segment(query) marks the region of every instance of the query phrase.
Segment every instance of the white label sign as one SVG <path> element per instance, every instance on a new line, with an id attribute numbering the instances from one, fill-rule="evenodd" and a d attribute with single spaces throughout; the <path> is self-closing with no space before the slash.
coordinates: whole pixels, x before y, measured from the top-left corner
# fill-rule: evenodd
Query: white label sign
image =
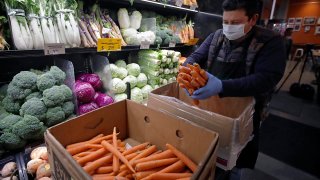
<path id="1" fill-rule="evenodd" d="M 181 7 L 182 7 L 183 3 L 183 0 L 176 0 L 176 6 Z"/>
<path id="2" fill-rule="evenodd" d="M 176 45 L 176 43 L 174 42 L 170 42 L 169 45 L 169 47 L 175 47 Z"/>
<path id="3" fill-rule="evenodd" d="M 44 54 L 47 55 L 52 55 L 65 54 L 65 44 L 61 43 L 52 43 L 50 44 L 45 44 L 44 47 Z"/>

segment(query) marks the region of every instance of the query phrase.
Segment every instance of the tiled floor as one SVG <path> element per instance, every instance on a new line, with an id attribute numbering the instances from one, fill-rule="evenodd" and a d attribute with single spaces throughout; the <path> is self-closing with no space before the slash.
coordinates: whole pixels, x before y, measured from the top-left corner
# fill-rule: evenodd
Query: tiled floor
<path id="1" fill-rule="evenodd" d="M 288 93 L 291 84 L 297 81 L 299 77 L 302 65 L 300 63 L 296 70 L 292 74 L 279 93 L 274 95 L 270 107 L 271 105 L 270 113 L 287 119 L 318 128 L 320 129 L 320 106 L 314 101 L 312 102 L 293 97 Z M 293 180 L 314 180 L 319 179 L 303 171 L 290 166 L 287 164 L 264 154 L 260 153 L 257 161 L 256 168 L 246 179 L 253 179 L 262 180 L 266 179 Z M 307 66 L 307 70 L 303 75 L 302 79 L 302 83 L 310 84 L 315 78 L 314 74 L 310 70 L 310 66 Z M 295 62 L 290 61 L 287 65 L 286 74 L 288 74 L 294 65 Z"/>

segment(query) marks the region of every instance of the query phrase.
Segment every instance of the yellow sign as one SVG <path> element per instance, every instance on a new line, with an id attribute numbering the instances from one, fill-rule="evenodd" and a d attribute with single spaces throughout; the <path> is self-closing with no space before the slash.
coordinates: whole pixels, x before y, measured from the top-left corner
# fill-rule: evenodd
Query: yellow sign
<path id="1" fill-rule="evenodd" d="M 190 39 L 188 43 L 186 44 L 191 45 L 196 45 L 199 40 L 199 38 L 193 38 L 195 39 Z"/>
<path id="2" fill-rule="evenodd" d="M 121 49 L 121 39 L 117 38 L 100 38 L 102 39 L 98 39 L 97 46 L 97 50 L 98 52 L 109 51 L 120 51 Z"/>

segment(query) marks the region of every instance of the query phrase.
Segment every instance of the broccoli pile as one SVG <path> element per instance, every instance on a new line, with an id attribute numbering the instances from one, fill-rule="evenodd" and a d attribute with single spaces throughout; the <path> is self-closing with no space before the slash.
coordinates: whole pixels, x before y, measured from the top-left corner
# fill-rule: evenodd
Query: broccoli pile
<path id="1" fill-rule="evenodd" d="M 45 71 L 29 70 L 31 71 L 22 71 L 14 76 L 12 80 L 8 85 L 4 85 L 0 87 L 0 151 L 5 150 L 12 150 L 22 148 L 29 141 L 43 139 L 43 135 L 47 127 L 53 126 L 66 120 L 67 118 L 74 117 L 74 107 L 72 90 L 67 86 L 64 83 L 66 79 L 66 74 L 56 66 L 52 66 L 49 70 Z"/>

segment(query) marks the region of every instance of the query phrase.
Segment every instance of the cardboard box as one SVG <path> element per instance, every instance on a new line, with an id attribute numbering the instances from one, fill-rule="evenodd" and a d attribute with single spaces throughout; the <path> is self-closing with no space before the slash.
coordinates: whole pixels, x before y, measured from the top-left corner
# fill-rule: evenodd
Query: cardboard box
<path id="1" fill-rule="evenodd" d="M 212 97 L 206 100 L 201 100 L 198 107 L 192 105 L 192 99 L 179 87 L 177 83 L 172 83 L 159 88 L 151 92 L 149 95 L 147 106 L 164 112 L 174 114 L 179 117 L 189 120 L 209 129 L 210 129 L 219 133 L 219 140 L 220 138 L 218 153 L 217 166 L 226 170 L 232 169 L 235 165 L 238 157 L 241 151 L 250 140 L 253 129 L 253 121 L 252 121 L 254 110 L 254 100 L 252 97 L 238 98 L 226 98 Z"/>
<path id="2" fill-rule="evenodd" d="M 207 179 L 213 177 L 215 168 L 216 152 L 218 144 L 218 134 L 215 132 L 197 125 L 181 118 L 153 110 L 143 105 L 127 100 L 125 100 L 99 109 L 53 127 L 49 128 L 45 134 L 45 140 L 48 148 L 49 158 L 53 172 L 54 179 L 90 179 L 90 176 L 84 172 L 82 168 L 73 159 L 64 148 L 66 145 L 87 140 L 101 133 L 107 134 L 111 134 L 114 126 L 120 131 L 119 138 L 128 142 L 150 142 L 155 145 L 160 149 L 166 149 L 164 144 L 169 143 L 173 145 L 183 152 L 195 162 L 199 164 L 199 169 L 193 174 L 193 179 Z"/>

